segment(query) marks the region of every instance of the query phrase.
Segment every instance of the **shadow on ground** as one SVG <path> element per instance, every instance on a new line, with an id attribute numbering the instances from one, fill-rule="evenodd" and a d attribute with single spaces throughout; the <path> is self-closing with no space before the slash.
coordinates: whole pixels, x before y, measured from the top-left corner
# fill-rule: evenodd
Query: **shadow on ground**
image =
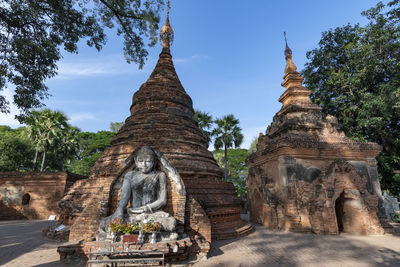
<path id="1" fill-rule="evenodd" d="M 46 263 L 43 264 L 33 265 L 33 267 L 73 267 L 86 267 L 86 263 L 67 263 L 59 261 L 55 261 Z"/>
<path id="2" fill-rule="evenodd" d="M 35 221 L 21 220 L 19 221 L 0 221 L 0 266 L 4 265 L 8 262 L 24 254 L 40 248 L 45 249 L 49 248 L 49 246 L 54 247 L 62 243 L 42 237 L 42 227 L 52 225 L 56 222 L 52 221 Z"/>
<path id="3" fill-rule="evenodd" d="M 332 266 L 353 266 L 354 264 L 362 266 L 400 266 L 400 238 L 395 236 L 352 236 L 348 235 L 334 236 L 327 236 L 308 234 L 302 234 L 282 232 L 269 230 L 261 226 L 256 226 L 256 232 L 248 236 L 241 239 L 214 242 L 207 261 L 198 263 L 194 266 L 275 266 L 279 265 L 288 266 Z"/>
<path id="4" fill-rule="evenodd" d="M 239 239 L 214 242 L 207 261 L 197 262 L 195 266 L 287 266 L 400 266 L 400 236 L 352 236 L 348 235 L 334 236 L 328 236 L 282 232 L 269 230 L 261 226 L 257 226 L 256 231 L 248 236 Z M 65 264 L 56 260 L 58 255 L 54 252 L 61 243 L 43 237 L 41 231 L 43 227 L 53 224 L 53 221 L 0 221 L 0 265 L 15 266 L 33 266 L 41 267 L 76 266 L 76 264 Z M 40 260 L 38 255 L 45 255 L 44 251 L 51 251 L 49 258 Z M 29 256 L 19 257 L 24 254 L 33 255 L 33 257 Z M 14 265 L 16 258 L 20 258 L 16 261 L 21 265 Z"/>

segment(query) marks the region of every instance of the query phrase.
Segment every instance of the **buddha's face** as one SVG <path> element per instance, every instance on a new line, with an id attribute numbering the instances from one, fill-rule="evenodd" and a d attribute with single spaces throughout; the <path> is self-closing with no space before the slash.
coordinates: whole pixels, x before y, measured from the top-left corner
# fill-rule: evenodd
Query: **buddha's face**
<path id="1" fill-rule="evenodd" d="M 151 172 L 153 168 L 154 164 L 154 157 L 150 155 L 146 155 L 142 156 L 138 156 L 136 159 L 136 165 L 140 172 L 145 173 L 145 174 Z"/>

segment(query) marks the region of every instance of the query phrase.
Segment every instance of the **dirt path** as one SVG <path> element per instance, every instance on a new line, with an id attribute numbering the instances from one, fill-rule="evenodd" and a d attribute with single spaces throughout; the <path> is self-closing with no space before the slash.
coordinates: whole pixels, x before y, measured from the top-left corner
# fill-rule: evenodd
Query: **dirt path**
<path id="1" fill-rule="evenodd" d="M 353 236 L 349 235 L 331 236 L 327 236 L 308 234 L 302 234 L 274 231 L 269 230 L 261 226 L 257 226 L 255 232 L 246 237 L 232 241 L 218 241 L 214 243 L 210 256 L 207 260 L 196 263 L 194 266 L 227 266 L 231 267 L 240 266 L 321 266 L 327 267 L 336 266 L 400 266 L 400 237 L 388 235 L 380 236 Z"/>
<path id="2" fill-rule="evenodd" d="M 56 250 L 61 243 L 50 239 L 44 238 L 41 231 L 43 227 L 54 224 L 54 221 L 25 221 L 0 221 L 0 266 L 42 266 L 40 267 L 66 266 L 59 262 L 59 256 Z"/>
<path id="3" fill-rule="evenodd" d="M 237 240 L 221 241 L 214 242 L 209 258 L 205 261 L 198 262 L 193 266 L 243 266 L 324 266 L 328 267 L 335 266 L 400 266 L 400 237 L 387 235 L 383 236 L 352 236 L 348 235 L 334 236 L 323 236 L 272 231 L 258 225 L 255 232 L 248 236 Z M 59 260 L 59 256 L 55 249 L 62 243 L 42 237 L 41 231 L 42 227 L 55 223 L 50 221 L 0 221 L 0 266 L 35 266 L 48 267 L 75 266 L 62 264 Z"/>

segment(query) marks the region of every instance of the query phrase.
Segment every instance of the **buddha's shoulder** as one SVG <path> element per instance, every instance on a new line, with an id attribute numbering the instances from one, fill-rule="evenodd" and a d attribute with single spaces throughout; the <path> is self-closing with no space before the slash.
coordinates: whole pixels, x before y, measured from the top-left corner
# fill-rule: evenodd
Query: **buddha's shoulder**
<path id="1" fill-rule="evenodd" d="M 158 177 L 165 177 L 166 176 L 164 172 L 160 171 L 157 171 L 156 174 Z"/>

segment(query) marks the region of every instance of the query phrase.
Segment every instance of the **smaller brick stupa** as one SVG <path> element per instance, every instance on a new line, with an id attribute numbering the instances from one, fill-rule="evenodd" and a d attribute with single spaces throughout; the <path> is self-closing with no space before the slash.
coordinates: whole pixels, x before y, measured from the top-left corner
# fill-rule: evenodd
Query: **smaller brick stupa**
<path id="1" fill-rule="evenodd" d="M 253 222 L 260 223 L 270 228 L 302 232 L 311 232 L 319 234 L 337 234 L 341 231 L 356 234 L 382 234 L 387 224 L 380 209 L 382 197 L 375 158 L 380 153 L 380 146 L 375 143 L 356 142 L 347 137 L 341 132 L 336 118 L 332 116 L 323 117 L 320 107 L 309 100 L 312 91 L 302 86 L 303 79 L 292 60 L 292 52 L 286 42 L 285 57 L 286 63 L 284 80 L 282 84 L 286 89 L 279 99 L 282 104 L 280 111 L 274 116 L 273 121 L 264 134 L 260 134 L 256 152 L 248 157 L 249 174 L 247 180 L 250 217 Z"/>

